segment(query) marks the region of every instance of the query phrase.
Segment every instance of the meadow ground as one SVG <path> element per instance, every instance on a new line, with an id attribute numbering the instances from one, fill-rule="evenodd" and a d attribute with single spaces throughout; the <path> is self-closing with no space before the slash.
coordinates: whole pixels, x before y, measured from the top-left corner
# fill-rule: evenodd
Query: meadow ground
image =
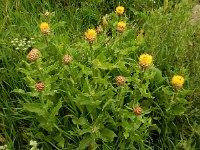
<path id="1" fill-rule="evenodd" d="M 115 1 L 96 0 L 80 1 L 71 1 L 59 0 L 53 1 L 1 0 L 0 13 L 0 69 L 0 149 L 18 150 L 35 149 L 52 150 L 70 150 L 74 149 L 81 150 L 113 150 L 117 149 L 128 150 L 198 150 L 200 146 L 200 78 L 200 28 L 199 23 L 193 20 L 194 15 L 192 9 L 198 1 L 185 0 L 174 2 L 169 0 L 159 1 L 147 1 L 143 2 L 139 0 Z"/>

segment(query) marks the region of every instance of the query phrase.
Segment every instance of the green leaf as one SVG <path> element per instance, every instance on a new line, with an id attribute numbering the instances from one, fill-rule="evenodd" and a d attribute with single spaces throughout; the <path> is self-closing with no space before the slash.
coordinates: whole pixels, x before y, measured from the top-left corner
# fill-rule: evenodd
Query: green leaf
<path id="1" fill-rule="evenodd" d="M 80 105 L 96 106 L 97 106 L 102 102 L 99 100 L 95 100 L 95 101 L 92 99 L 91 99 L 89 94 L 85 93 L 81 94 L 83 95 L 79 95 L 74 99 L 72 100 Z"/>
<path id="2" fill-rule="evenodd" d="M 108 62 L 101 62 L 99 59 L 95 59 L 93 62 L 94 68 L 98 68 L 106 70 L 111 70 L 115 68 L 116 68 L 118 67 Z"/>
<path id="3" fill-rule="evenodd" d="M 72 120 L 74 124 L 79 125 L 84 125 L 88 124 L 88 122 L 86 118 L 82 117 L 78 118 L 80 119 L 74 117 Z"/>
<path id="4" fill-rule="evenodd" d="M 20 94 L 26 94 L 26 92 L 24 90 L 20 89 L 14 89 L 12 92 Z"/>
<path id="5" fill-rule="evenodd" d="M 108 106 L 115 102 L 115 100 L 113 99 L 109 99 L 103 106 L 102 111 Z"/>
<path id="6" fill-rule="evenodd" d="M 105 142 L 112 142 L 114 138 L 115 137 L 116 137 L 118 136 L 114 133 L 115 132 L 107 128 L 105 128 L 100 131 L 102 138 Z"/>
<path id="7" fill-rule="evenodd" d="M 88 146 L 96 144 L 95 143 L 95 139 L 92 139 L 94 138 L 90 135 L 92 134 L 88 134 L 84 135 L 84 136 L 82 140 L 81 139 L 79 146 L 77 150 L 83 150 L 88 147 Z"/>
<path id="8" fill-rule="evenodd" d="M 58 144 L 57 144 L 60 148 L 64 148 L 65 142 L 65 140 L 62 136 L 58 135 L 55 137 L 54 136 L 54 140 L 58 142 Z"/>
<path id="9" fill-rule="evenodd" d="M 179 104 L 175 104 L 177 105 L 173 105 L 170 110 L 170 113 L 174 115 L 183 115 L 187 108 L 188 107 L 183 106 L 185 105 Z"/>
<path id="10" fill-rule="evenodd" d="M 56 115 L 58 115 L 59 110 L 62 106 L 62 102 L 60 99 L 59 102 L 58 102 L 56 107 L 54 107 L 49 117 L 49 121 L 54 121 Z"/>
<path id="11" fill-rule="evenodd" d="M 153 98 L 150 92 L 147 92 L 148 86 L 147 84 L 144 85 L 143 83 L 142 88 L 139 88 L 140 92 L 141 93 L 143 97 L 150 98 L 152 98 L 153 100 L 154 96 Z"/>
<path id="12" fill-rule="evenodd" d="M 38 114 L 40 116 L 46 117 L 46 113 L 47 113 L 44 109 L 40 103 L 25 103 L 23 106 L 24 110 Z"/>
<path id="13" fill-rule="evenodd" d="M 65 21 L 61 21 L 57 23 L 56 23 L 51 27 L 54 29 L 55 29 L 59 27 L 64 27 L 66 22 Z"/>

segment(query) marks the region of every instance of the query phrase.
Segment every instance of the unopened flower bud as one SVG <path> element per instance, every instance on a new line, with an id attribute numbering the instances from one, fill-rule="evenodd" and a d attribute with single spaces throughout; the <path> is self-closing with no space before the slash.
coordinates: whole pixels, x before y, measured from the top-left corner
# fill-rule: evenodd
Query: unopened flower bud
<path id="1" fill-rule="evenodd" d="M 63 61 L 65 64 L 69 64 L 72 60 L 73 58 L 69 55 L 65 55 L 63 59 Z"/>
<path id="2" fill-rule="evenodd" d="M 101 25 L 100 24 L 97 28 L 96 32 L 99 33 L 103 32 L 103 29 Z"/>
<path id="3" fill-rule="evenodd" d="M 35 86 L 36 90 L 41 91 L 45 88 L 45 84 L 42 82 L 38 82 L 40 83 L 36 83 Z"/>
<path id="4" fill-rule="evenodd" d="M 27 58 L 28 60 L 32 62 L 32 61 L 36 61 L 39 57 L 39 50 L 35 48 L 34 48 L 28 53 Z"/>
<path id="5" fill-rule="evenodd" d="M 137 106 L 133 108 L 133 110 L 134 114 L 138 116 L 142 114 L 142 108 L 139 106 Z"/>
<path id="6" fill-rule="evenodd" d="M 125 84 L 125 77 L 121 76 L 117 76 L 115 80 L 116 80 L 117 85 L 121 86 Z"/>
<path id="7" fill-rule="evenodd" d="M 47 11 L 46 11 L 44 15 L 47 17 L 48 17 L 50 13 Z"/>

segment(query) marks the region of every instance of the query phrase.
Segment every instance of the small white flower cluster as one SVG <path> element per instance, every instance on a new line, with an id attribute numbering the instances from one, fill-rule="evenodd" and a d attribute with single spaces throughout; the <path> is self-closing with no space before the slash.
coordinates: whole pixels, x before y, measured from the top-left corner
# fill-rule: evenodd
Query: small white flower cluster
<path id="1" fill-rule="evenodd" d="M 7 145 L 3 145 L 5 146 L 0 146 L 0 150 L 8 150 L 7 147 Z"/>
<path id="2" fill-rule="evenodd" d="M 30 142 L 30 146 L 31 146 L 33 147 L 29 150 L 39 150 L 37 147 L 38 144 L 37 141 L 35 141 L 31 140 Z"/>
<path id="3" fill-rule="evenodd" d="M 16 48 L 14 49 L 19 50 L 20 49 L 25 51 L 26 50 L 32 46 L 35 42 L 34 41 L 33 42 L 34 38 L 30 38 L 29 40 L 26 38 L 21 39 L 16 38 L 10 42 L 12 43 L 11 44 Z"/>

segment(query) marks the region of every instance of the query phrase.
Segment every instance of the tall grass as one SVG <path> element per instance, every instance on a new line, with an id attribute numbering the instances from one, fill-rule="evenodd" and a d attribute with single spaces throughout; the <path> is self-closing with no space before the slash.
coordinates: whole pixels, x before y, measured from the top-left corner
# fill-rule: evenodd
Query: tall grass
<path id="1" fill-rule="evenodd" d="M 177 5 L 173 2 L 169 0 L 169 7 L 167 12 L 162 9 L 163 1 L 147 1 L 143 2 L 139 0 L 119 1 L 92 0 L 88 1 L 66 1 L 62 0 L 52 1 L 30 1 L 26 0 L 22 1 L 18 0 L 13 1 L 7 0 L 1 0 L 0 13 L 1 11 L 0 22 L 0 71 L 1 75 L 0 82 L 0 130 L 1 136 L 0 143 L 8 145 L 10 149 L 29 149 L 29 143 L 30 139 L 37 139 L 44 149 L 72 149 L 80 148 L 80 145 L 87 148 L 87 142 L 91 142 L 95 145 L 86 134 L 80 135 L 80 130 L 87 129 L 83 124 L 85 117 L 93 125 L 93 120 L 97 122 L 103 122 L 104 127 L 111 129 L 120 135 L 116 138 L 114 133 L 109 130 L 102 130 L 102 132 L 109 132 L 111 137 L 105 135 L 104 139 L 111 139 L 115 137 L 116 141 L 112 143 L 97 141 L 100 149 L 186 149 L 197 149 L 200 147 L 199 114 L 200 109 L 199 100 L 199 80 L 200 73 L 199 66 L 199 27 L 190 24 L 191 9 L 193 5 L 192 1 L 184 1 Z M 159 68 L 163 73 L 165 84 L 170 84 L 171 77 L 175 74 L 182 74 L 186 79 L 185 88 L 189 89 L 184 91 L 190 104 L 190 108 L 182 115 L 174 117 L 165 112 L 165 105 L 160 104 L 159 95 L 154 88 L 150 89 L 150 92 L 154 91 L 159 101 L 150 103 L 156 109 L 150 109 L 151 113 L 145 116 L 152 117 L 153 123 L 159 126 L 150 127 L 150 121 L 148 117 L 143 121 L 146 126 L 142 126 L 142 129 L 148 129 L 149 134 L 146 134 L 145 130 L 138 130 L 134 136 L 130 134 L 131 139 L 125 140 L 123 132 L 131 130 L 131 127 L 127 125 L 126 121 L 118 117 L 123 114 L 128 121 L 134 118 L 129 118 L 130 113 L 123 108 L 122 112 L 111 113 L 107 105 L 112 109 L 114 104 L 112 98 L 104 105 L 106 112 L 100 116 L 94 113 L 92 109 L 87 106 L 81 106 L 73 100 L 76 100 L 83 103 L 82 99 L 87 100 L 85 95 L 80 94 L 77 98 L 75 93 L 80 89 L 87 94 L 88 87 L 97 88 L 93 84 L 97 84 L 101 95 L 105 89 L 98 85 L 98 83 L 105 84 L 109 90 L 102 98 L 104 101 L 106 96 L 111 97 L 116 97 L 112 90 L 117 87 L 110 87 L 110 84 L 104 83 L 106 79 L 110 82 L 110 76 L 128 72 L 123 65 L 118 69 L 109 70 L 114 66 L 110 65 L 117 62 L 119 55 L 120 59 L 125 58 L 126 64 L 134 64 L 139 54 L 144 52 L 152 54 L 155 58 L 154 63 L 155 67 Z M 60 67 L 58 62 L 51 61 L 43 66 L 53 66 L 50 70 L 49 74 L 54 75 L 55 85 L 63 90 L 53 96 L 55 98 L 54 105 L 58 102 L 56 98 L 60 96 L 63 101 L 63 107 L 59 110 L 59 114 L 56 120 L 58 125 L 57 131 L 48 132 L 38 126 L 40 119 L 37 119 L 36 115 L 23 109 L 24 104 L 33 102 L 38 99 L 25 94 L 20 90 L 17 94 L 12 91 L 15 89 L 20 89 L 26 91 L 32 90 L 27 84 L 26 76 L 17 69 L 25 66 L 22 62 L 30 49 L 24 52 L 15 50 L 11 43 L 12 40 L 16 38 L 22 39 L 34 37 L 36 42 L 33 46 L 38 47 L 47 51 L 51 50 L 48 57 L 53 59 L 57 59 L 67 52 L 73 55 L 75 60 L 80 60 L 83 65 L 73 63 L 79 66 L 70 68 L 66 71 L 74 71 L 74 76 L 68 79 L 65 78 L 64 73 L 59 77 L 63 82 L 56 80 L 57 76 L 54 73 L 58 71 Z M 97 59 L 94 62 L 94 67 L 98 67 L 99 60 L 106 64 L 101 69 L 107 67 L 109 72 L 90 68 L 91 64 L 84 64 L 85 57 L 81 58 L 87 49 L 87 45 L 83 40 L 84 32 L 89 28 L 96 28 L 101 22 L 101 18 L 106 14 L 111 14 L 119 4 L 126 8 L 126 17 L 130 19 L 127 27 L 131 29 L 122 39 L 112 40 L 108 40 L 108 46 L 95 46 Z M 50 27 L 54 29 L 47 46 L 44 38 L 40 35 L 39 28 L 39 24 L 44 21 L 50 22 Z M 123 125 L 116 128 L 112 121 L 106 122 L 108 120 L 112 120 L 112 116 L 118 124 L 121 120 L 128 128 L 124 131 Z M 145 32 L 144 39 L 141 43 L 137 41 L 137 37 L 142 28 Z M 137 97 L 126 91 L 123 91 L 128 93 L 125 97 L 125 101 L 129 101 L 129 97 L 139 99 L 141 95 Z M 97 77 L 101 76 L 106 78 L 92 80 L 90 72 L 93 72 Z M 48 10 L 51 14 L 50 19 L 46 18 L 43 13 Z M 100 52 L 105 49 L 111 51 L 103 56 Z M 125 49 L 125 52 L 112 57 L 111 55 L 117 54 L 121 49 Z M 65 91 L 66 89 L 71 90 L 69 85 L 78 87 L 72 89 L 71 93 Z M 74 79 L 81 82 L 80 86 L 74 85 Z M 67 87 L 62 86 L 63 83 L 70 83 Z M 147 107 L 149 104 L 144 101 L 143 105 Z M 95 105 L 99 114 L 101 109 Z M 87 76 L 86 80 L 79 75 Z M 100 40 L 107 39 L 103 35 Z M 89 118 L 94 115 L 99 117 L 95 118 Z M 66 140 L 65 148 L 62 142 Z M 162 93 L 169 90 L 163 89 Z M 133 82 L 139 82 L 135 78 Z M 147 138 L 147 142 L 141 140 Z M 131 80 L 136 77 L 130 77 L 130 82 Z M 113 37 L 115 34 L 115 30 L 113 30 Z M 121 44 L 116 43 L 121 40 Z M 136 73 L 140 72 L 136 68 Z M 71 116 L 75 116 L 72 121 Z M 71 102 L 67 99 L 73 99 Z M 128 52 L 127 56 L 123 55 Z"/>

